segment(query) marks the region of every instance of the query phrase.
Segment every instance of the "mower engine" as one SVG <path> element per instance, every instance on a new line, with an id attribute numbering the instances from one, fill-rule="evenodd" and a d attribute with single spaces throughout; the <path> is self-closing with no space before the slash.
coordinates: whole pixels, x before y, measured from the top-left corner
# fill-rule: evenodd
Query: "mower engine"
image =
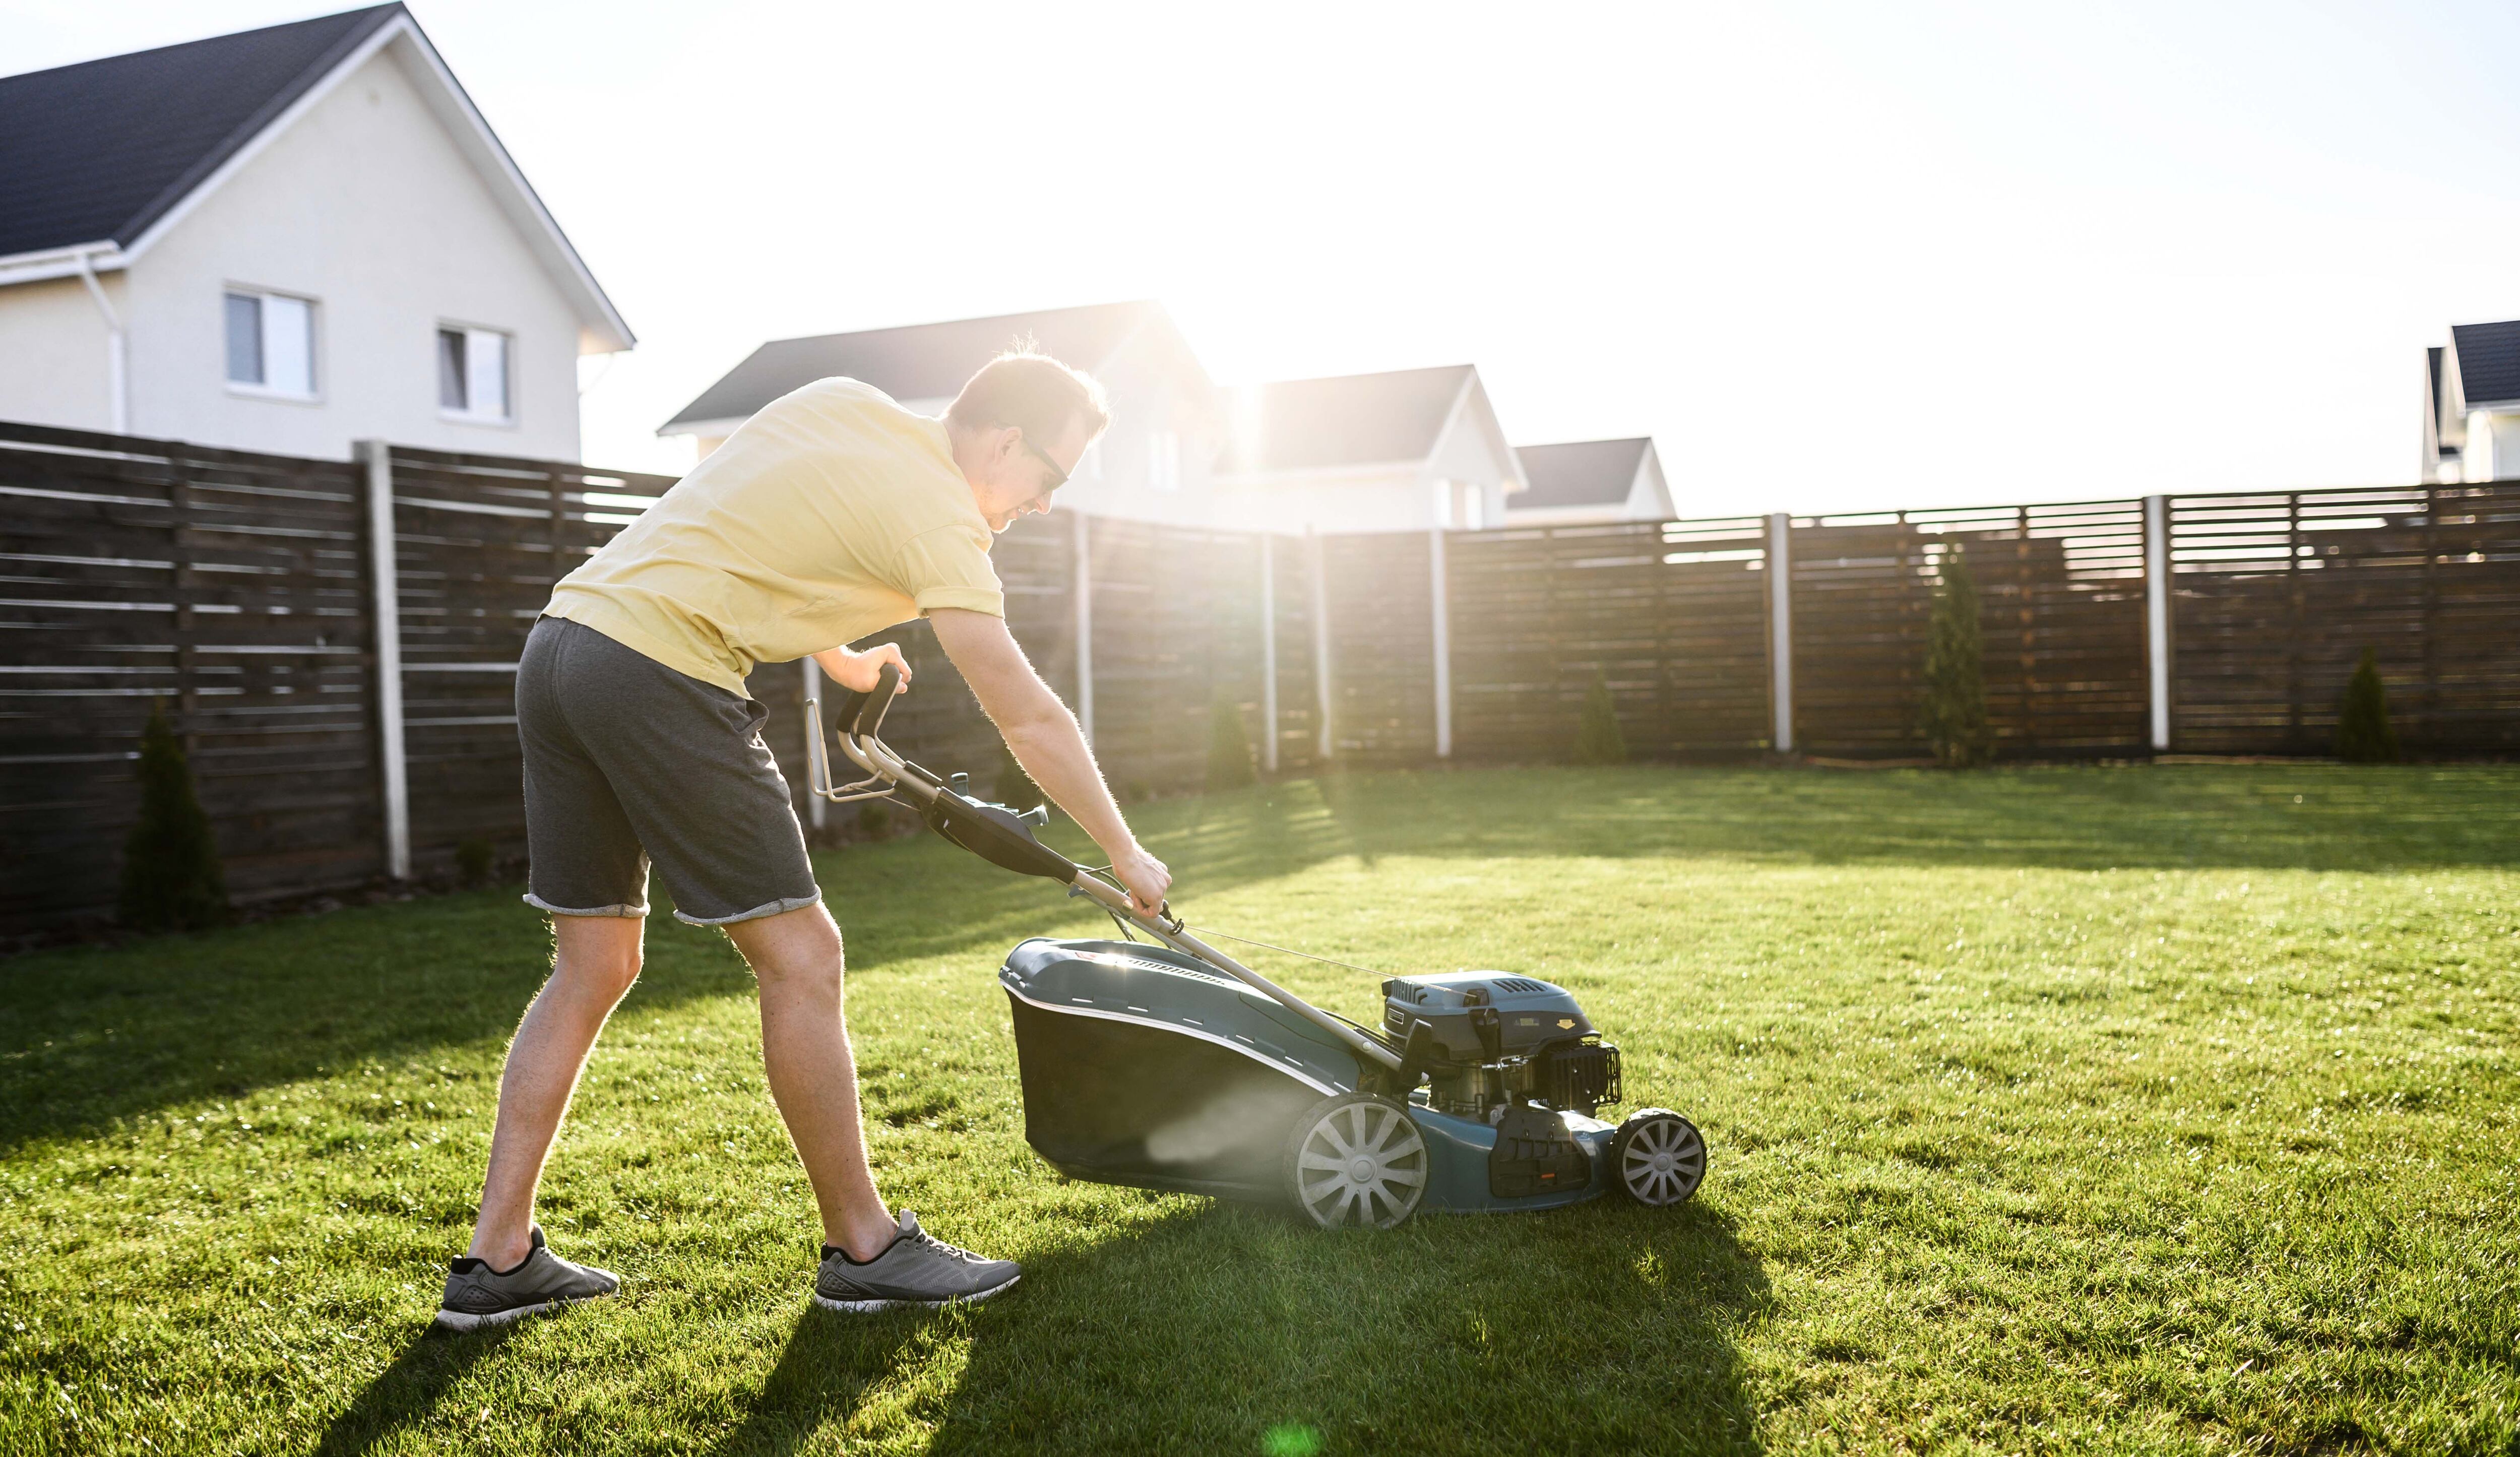
<path id="1" fill-rule="evenodd" d="M 1492 971 L 1385 980 L 1383 1032 L 1405 1049 L 1412 1067 L 1428 1074 L 1428 1105 L 1439 1112 L 1497 1124 L 1509 1109 L 1532 1103 L 1592 1117 L 1600 1105 L 1620 1101 L 1618 1049 L 1602 1040 L 1570 993 L 1554 984 Z"/>

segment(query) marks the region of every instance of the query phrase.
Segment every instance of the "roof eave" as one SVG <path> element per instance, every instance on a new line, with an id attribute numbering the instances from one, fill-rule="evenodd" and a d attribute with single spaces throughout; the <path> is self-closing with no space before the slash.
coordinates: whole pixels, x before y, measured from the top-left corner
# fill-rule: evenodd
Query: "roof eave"
<path id="1" fill-rule="evenodd" d="M 674 420 L 659 428 L 655 433 L 658 437 L 668 438 L 680 436 L 708 436 L 721 437 L 731 434 L 751 417 L 736 416 L 698 420 Z"/>
<path id="2" fill-rule="evenodd" d="M 84 271 L 104 272 L 126 268 L 130 259 L 117 244 L 110 239 L 60 248 L 31 250 L 0 258 L 0 287 L 79 276 Z"/>

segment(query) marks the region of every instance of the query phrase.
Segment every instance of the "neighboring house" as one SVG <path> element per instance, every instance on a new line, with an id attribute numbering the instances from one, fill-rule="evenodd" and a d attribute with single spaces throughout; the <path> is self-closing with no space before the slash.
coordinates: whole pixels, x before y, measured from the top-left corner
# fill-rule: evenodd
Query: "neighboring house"
<path id="1" fill-rule="evenodd" d="M 1650 437 L 1518 446 L 1517 452 L 1529 488 L 1508 501 L 1504 524 L 1552 525 L 1627 522 L 1665 522 L 1677 516 L 1670 490 Z"/>
<path id="2" fill-rule="evenodd" d="M 2452 327 L 2452 344 L 2427 348 L 2420 463 L 2421 481 L 2428 484 L 2520 478 L 2520 320 Z"/>
<path id="3" fill-rule="evenodd" d="M 1229 389 L 1224 395 L 1225 448 L 1214 465 L 1216 524 L 1286 532 L 1345 532 L 1495 526 L 1506 518 L 1509 498 L 1525 489 L 1524 476 L 1472 365 L 1461 365 L 1357 376 L 1279 382 Z"/>
<path id="4" fill-rule="evenodd" d="M 763 344 L 658 430 L 661 436 L 691 436 L 704 457 L 762 406 L 815 380 L 841 375 L 871 384 L 919 414 L 940 415 L 972 373 L 994 356 L 1022 341 L 1099 379 L 1106 388 L 1113 422 L 1058 496 L 1060 506 L 1090 514 L 1184 524 L 1204 524 L 1211 521 L 1209 463 L 1216 450 L 1215 387 L 1162 306 L 1150 301 L 1133 301 L 778 341 Z"/>
<path id="5" fill-rule="evenodd" d="M 363 436 L 447 450 L 574 460 L 579 456 L 577 358 L 632 347 L 630 331 L 407 10 L 393 4 L 0 79 L 0 419 L 188 440 L 241 449 L 338 458 Z"/>

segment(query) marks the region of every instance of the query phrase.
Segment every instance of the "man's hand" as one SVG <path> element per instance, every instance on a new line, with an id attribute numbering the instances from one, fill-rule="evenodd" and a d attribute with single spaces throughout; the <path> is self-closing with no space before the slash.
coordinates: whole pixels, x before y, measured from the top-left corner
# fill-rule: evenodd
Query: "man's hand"
<path id="1" fill-rule="evenodd" d="M 858 652 L 842 647 L 812 655 L 826 676 L 842 687 L 855 692 L 870 693 L 878 686 L 883 665 L 890 662 L 900 670 L 900 685 L 896 692 L 906 692 L 912 676 L 910 667 L 898 647 L 892 644 L 882 644 L 864 652 Z"/>
<path id="2" fill-rule="evenodd" d="M 1130 893 L 1133 906 L 1141 915 L 1154 917 L 1160 913 L 1171 882 L 1168 868 L 1134 842 L 1112 856 L 1113 875 Z"/>

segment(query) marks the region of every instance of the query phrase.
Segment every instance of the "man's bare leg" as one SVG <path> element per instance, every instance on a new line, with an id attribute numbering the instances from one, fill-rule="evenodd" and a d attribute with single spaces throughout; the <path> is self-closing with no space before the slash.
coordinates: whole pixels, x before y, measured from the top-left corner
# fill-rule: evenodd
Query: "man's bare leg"
<path id="1" fill-rule="evenodd" d="M 509 1050 L 501 1084 L 491 1149 L 477 1221 L 468 1254 L 505 1271 L 529 1253 L 535 1189 L 585 1062 L 609 1014 L 630 988 L 640 970 L 644 918 L 553 916 L 557 948 L 553 973 L 526 1011 Z"/>
<path id="2" fill-rule="evenodd" d="M 890 1243 L 898 1229 L 875 1186 L 866 1154 L 853 1055 L 843 1017 L 843 946 L 838 929 L 821 904 L 728 926 L 726 932 L 752 968 L 759 983 L 765 1067 L 771 1091 L 804 1164 L 821 1211 L 825 1241 L 858 1259 L 871 1259 Z"/>

